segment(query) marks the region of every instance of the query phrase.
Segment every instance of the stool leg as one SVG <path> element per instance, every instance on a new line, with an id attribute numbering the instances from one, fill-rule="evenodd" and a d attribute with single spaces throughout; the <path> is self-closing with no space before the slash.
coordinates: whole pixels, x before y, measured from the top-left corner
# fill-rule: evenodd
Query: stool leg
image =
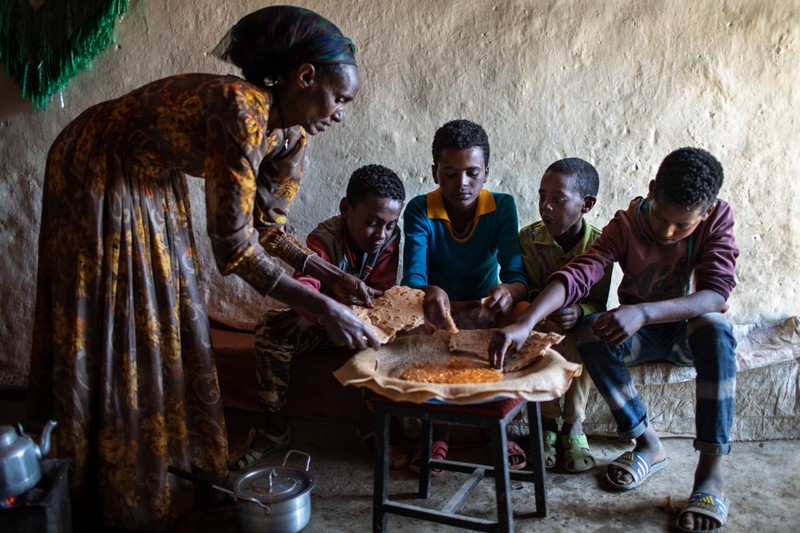
<path id="1" fill-rule="evenodd" d="M 508 465 L 507 448 L 507 439 L 506 430 L 503 424 L 498 422 L 494 424 L 491 430 L 492 453 L 495 476 L 497 508 L 497 515 L 498 531 L 503 532 L 513 532 L 513 509 L 511 500 L 510 483 L 510 477 Z"/>
<path id="2" fill-rule="evenodd" d="M 431 479 L 431 471 L 430 464 L 432 441 L 432 420 L 421 420 L 420 457 L 420 466 L 418 492 L 420 498 L 428 498 L 430 493 Z"/>
<path id="3" fill-rule="evenodd" d="M 384 505 L 388 500 L 388 486 L 390 427 L 388 422 L 389 416 L 381 408 L 377 408 L 375 415 L 375 457 L 373 499 L 373 533 L 381 532 L 386 530 L 388 517 L 384 510 Z"/>
<path id="4" fill-rule="evenodd" d="M 546 505 L 545 482 L 545 470 L 542 427 L 540 413 L 540 406 L 538 402 L 528 402 L 527 407 L 530 438 L 530 447 L 532 454 L 530 467 L 532 472 L 535 494 L 536 509 L 535 516 L 544 518 L 547 514 Z"/>

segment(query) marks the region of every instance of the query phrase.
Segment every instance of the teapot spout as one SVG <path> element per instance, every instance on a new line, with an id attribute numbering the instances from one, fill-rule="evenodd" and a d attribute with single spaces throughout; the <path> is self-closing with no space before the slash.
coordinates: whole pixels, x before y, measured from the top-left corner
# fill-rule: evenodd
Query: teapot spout
<path id="1" fill-rule="evenodd" d="M 49 420 L 45 425 L 43 429 L 36 449 L 36 453 L 39 459 L 40 459 L 49 453 L 50 448 L 51 444 L 51 435 L 52 431 L 57 424 L 56 420 Z"/>

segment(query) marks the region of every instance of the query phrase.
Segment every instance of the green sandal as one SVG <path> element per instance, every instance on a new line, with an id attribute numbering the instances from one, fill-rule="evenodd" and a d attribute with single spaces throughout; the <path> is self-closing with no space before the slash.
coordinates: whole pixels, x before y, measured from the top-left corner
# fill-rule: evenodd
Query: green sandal
<path id="1" fill-rule="evenodd" d="M 246 446 L 246 450 L 240 457 L 235 460 L 227 462 L 229 471 L 242 471 L 255 465 L 270 453 L 287 449 L 290 445 L 291 435 L 289 428 L 282 436 L 276 436 L 269 433 L 263 429 L 257 431 L 260 439 L 266 441 L 267 445 L 262 449 L 254 449 L 252 446 L 253 438 Z"/>
<path id="2" fill-rule="evenodd" d="M 557 452 L 556 448 L 557 436 L 558 436 L 556 432 L 544 430 L 543 432 L 544 442 L 544 461 L 546 469 L 551 469 L 555 467 L 557 462 Z"/>
<path id="3" fill-rule="evenodd" d="M 562 465 L 567 472 L 574 473 L 578 473 L 586 471 L 594 467 L 596 463 L 595 458 L 590 451 L 586 435 L 582 433 L 579 435 L 561 435 L 561 442 L 564 452 Z"/>

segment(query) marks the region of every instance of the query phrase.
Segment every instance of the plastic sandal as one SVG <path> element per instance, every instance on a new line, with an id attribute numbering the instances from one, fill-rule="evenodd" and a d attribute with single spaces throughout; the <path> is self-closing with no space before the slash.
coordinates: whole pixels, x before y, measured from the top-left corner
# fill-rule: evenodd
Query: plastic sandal
<path id="1" fill-rule="evenodd" d="M 615 460 L 609 465 L 623 470 L 631 475 L 633 479 L 632 483 L 622 484 L 614 481 L 608 471 L 606 474 L 607 481 L 614 487 L 620 490 L 632 490 L 640 485 L 649 478 L 649 476 L 663 469 L 667 466 L 669 461 L 665 458 L 663 461 L 653 464 L 641 453 L 634 451 L 629 451 L 624 453 Z"/>
<path id="2" fill-rule="evenodd" d="M 586 435 L 582 433 L 579 435 L 561 435 L 561 442 L 564 453 L 562 461 L 562 465 L 567 472 L 574 473 L 578 473 L 586 471 L 595 466 L 596 461 L 590 450 Z"/>
<path id="3" fill-rule="evenodd" d="M 557 462 L 557 455 L 556 444 L 558 435 L 556 432 L 544 430 L 543 432 L 544 442 L 544 461 L 546 469 L 551 469 L 555 467 Z"/>
<path id="4" fill-rule="evenodd" d="M 692 513 L 705 516 L 719 522 L 720 526 L 714 529 L 708 530 L 703 530 L 704 533 L 714 533 L 722 531 L 727 521 L 729 507 L 730 503 L 728 499 L 723 497 L 722 498 L 712 493 L 701 491 L 693 491 L 687 503 L 682 509 L 676 522 L 677 527 L 681 532 L 688 533 L 695 531 L 685 529 L 681 524 L 681 517 L 686 513 Z"/>
<path id="5" fill-rule="evenodd" d="M 527 461 L 527 457 L 523 449 L 514 441 L 509 440 L 507 443 L 507 452 L 509 469 L 514 470 L 519 470 L 525 468 Z M 512 457 L 516 457 L 519 458 L 517 462 L 512 462 Z"/>
<path id="6" fill-rule="evenodd" d="M 267 447 L 261 450 L 252 449 L 252 441 L 254 440 L 255 432 L 253 432 L 246 446 L 246 450 L 238 459 L 228 462 L 228 469 L 231 471 L 240 471 L 251 467 L 255 465 L 270 453 L 287 449 L 291 440 L 291 434 L 289 428 L 282 436 L 275 436 L 262 429 L 256 432 L 269 443 Z"/>

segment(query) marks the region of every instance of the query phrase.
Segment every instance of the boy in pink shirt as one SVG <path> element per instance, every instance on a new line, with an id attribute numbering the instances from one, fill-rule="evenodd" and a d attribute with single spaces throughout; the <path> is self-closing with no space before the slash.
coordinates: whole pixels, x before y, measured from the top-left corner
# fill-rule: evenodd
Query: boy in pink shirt
<path id="1" fill-rule="evenodd" d="M 606 479 L 615 489 L 631 490 L 667 465 L 666 452 L 631 381 L 627 366 L 654 361 L 665 361 L 680 365 L 693 365 L 697 372 L 696 426 L 697 436 L 693 444 L 699 455 L 692 493 L 676 522 L 681 531 L 719 531 L 727 520 L 729 501 L 723 494 L 722 458 L 730 452 L 730 434 L 734 413 L 736 372 L 735 341 L 731 326 L 724 314 L 730 293 L 735 286 L 735 263 L 739 253 L 735 244 L 732 207 L 717 196 L 723 181 L 722 165 L 709 153 L 697 148 L 682 148 L 666 156 L 650 186 L 648 198 L 634 198 L 627 210 L 618 212 L 589 250 L 552 275 L 547 286 L 518 321 L 496 333 L 490 346 L 489 359 L 500 368 L 507 351 L 519 348 L 533 327 L 555 310 L 580 300 L 602 276 L 606 267 L 616 261 L 622 268 L 623 278 L 618 291 L 620 307 L 584 318 L 578 326 L 576 344 L 586 369 L 611 410 L 621 437 L 635 439 L 636 447 L 609 464 Z"/>

